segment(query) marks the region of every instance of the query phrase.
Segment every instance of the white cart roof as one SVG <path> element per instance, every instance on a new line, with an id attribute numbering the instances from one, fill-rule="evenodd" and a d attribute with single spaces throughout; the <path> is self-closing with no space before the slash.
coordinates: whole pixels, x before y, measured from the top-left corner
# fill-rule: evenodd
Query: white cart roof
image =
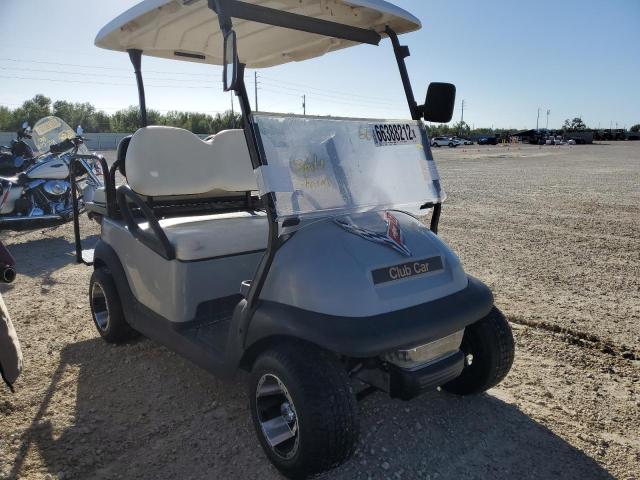
<path id="1" fill-rule="evenodd" d="M 107 49 L 121 51 L 132 49 L 142 50 L 145 55 L 221 65 L 223 46 L 217 15 L 207 5 L 207 0 L 144 0 L 116 18 L 100 30 L 95 41 L 96 46 Z M 356 45 L 356 42 L 244 20 L 233 19 L 234 29 L 237 34 L 240 60 L 250 68 L 268 67 L 318 57 L 328 52 Z M 421 22 L 408 12 L 383 0 L 246 0 L 242 2 L 373 31 L 383 36 L 387 25 L 399 34 L 421 29 Z"/>

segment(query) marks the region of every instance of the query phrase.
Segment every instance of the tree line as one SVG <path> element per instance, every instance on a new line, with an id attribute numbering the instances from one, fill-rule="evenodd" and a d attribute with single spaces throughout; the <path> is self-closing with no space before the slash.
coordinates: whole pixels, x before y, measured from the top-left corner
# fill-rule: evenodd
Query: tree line
<path id="1" fill-rule="evenodd" d="M 74 128 L 81 124 L 85 132 L 92 133 L 132 132 L 139 128 L 139 109 L 133 106 L 119 110 L 112 114 L 97 109 L 89 102 L 77 103 L 60 100 L 54 102 L 44 95 L 38 94 L 13 110 L 0 105 L 0 131 L 17 131 L 25 120 L 32 126 L 42 117 L 53 115 L 59 117 Z M 164 113 L 154 110 L 148 110 L 148 122 L 152 125 L 167 125 L 186 129 L 196 134 L 213 134 L 225 129 L 242 127 L 242 117 L 230 111 L 213 115 L 195 112 L 171 111 Z M 485 135 L 506 136 L 513 132 L 507 129 L 479 128 L 472 129 L 464 120 L 453 124 L 429 124 L 428 128 L 431 136 L 457 136 L 471 138 Z M 564 131 L 578 131 L 588 128 L 580 117 L 565 120 L 563 127 Z M 640 123 L 629 128 L 633 132 L 640 132 Z"/>
<path id="2" fill-rule="evenodd" d="M 59 117 L 74 129 L 78 124 L 82 126 L 85 132 L 90 133 L 132 132 L 140 127 L 139 108 L 132 106 L 119 110 L 111 114 L 98 110 L 89 102 L 77 103 L 60 100 L 55 102 L 43 95 L 39 94 L 24 102 L 19 108 L 11 109 L 5 106 L 0 106 L 0 131 L 17 131 L 25 121 L 32 126 L 41 118 L 51 115 Z M 195 112 L 171 111 L 164 113 L 154 110 L 147 110 L 148 122 L 152 125 L 167 125 L 186 129 L 196 134 L 213 134 L 225 129 L 242 128 L 242 120 L 241 116 L 230 111 L 213 115 Z"/>
<path id="3" fill-rule="evenodd" d="M 513 131 L 508 129 L 494 128 L 473 128 L 464 121 L 451 124 L 428 124 L 428 130 L 431 137 L 442 136 L 448 137 L 455 136 L 466 138 L 474 138 L 482 136 L 507 136 Z"/>

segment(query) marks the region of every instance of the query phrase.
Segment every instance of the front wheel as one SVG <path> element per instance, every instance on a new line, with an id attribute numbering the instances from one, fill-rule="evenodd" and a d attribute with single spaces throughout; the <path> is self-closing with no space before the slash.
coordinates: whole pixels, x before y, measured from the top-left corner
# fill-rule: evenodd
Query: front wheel
<path id="1" fill-rule="evenodd" d="M 262 447 L 272 463 L 288 478 L 305 478 L 334 468 L 346 461 L 353 453 L 358 439 L 357 405 L 345 370 L 334 357 L 313 345 L 301 344 L 282 344 L 263 353 L 254 363 L 249 382 L 250 406 L 254 425 Z"/>
<path id="2" fill-rule="evenodd" d="M 497 307 L 493 307 L 487 316 L 466 328 L 463 337 L 461 348 L 465 356 L 465 366 L 460 376 L 442 387 L 446 391 L 461 395 L 475 394 L 483 392 L 495 386 L 505 378 L 513 364 L 515 347 L 511 329 L 506 318 Z"/>

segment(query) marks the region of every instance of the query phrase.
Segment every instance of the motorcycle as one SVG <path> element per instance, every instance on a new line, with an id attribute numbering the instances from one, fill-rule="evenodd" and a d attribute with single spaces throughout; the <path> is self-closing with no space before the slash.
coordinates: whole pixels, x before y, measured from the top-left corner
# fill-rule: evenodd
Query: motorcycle
<path id="1" fill-rule="evenodd" d="M 69 221 L 73 216 L 73 192 L 71 180 L 72 175 L 80 192 L 78 203 L 82 211 L 85 202 L 92 199 L 95 191 L 102 186 L 106 165 L 103 157 L 90 153 L 84 142 L 82 129 L 79 125 L 76 132 L 59 118 L 51 116 L 39 120 L 29 132 L 38 151 L 46 152 L 38 157 L 23 171 L 12 177 L 0 176 L 0 227 L 19 224 L 23 225 L 42 220 L 56 220 Z M 22 127 L 26 132 L 28 127 Z"/>
<path id="2" fill-rule="evenodd" d="M 11 176 L 25 170 L 36 161 L 33 150 L 29 144 L 24 139 L 32 139 L 31 128 L 25 121 L 18 131 L 16 140 L 12 140 L 11 145 L 7 146 L 0 146 L 0 176 Z"/>

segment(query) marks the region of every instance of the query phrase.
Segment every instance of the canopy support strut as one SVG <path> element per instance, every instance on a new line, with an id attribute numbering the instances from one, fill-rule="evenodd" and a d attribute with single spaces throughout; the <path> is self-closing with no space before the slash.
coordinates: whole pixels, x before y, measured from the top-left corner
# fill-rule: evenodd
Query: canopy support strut
<path id="1" fill-rule="evenodd" d="M 381 39 L 380 35 L 375 31 L 292 13 L 272 8 L 251 4 L 236 0 L 209 0 L 209 7 L 219 15 L 223 13 L 227 18 L 235 18 L 248 21 L 312 33 L 355 42 L 373 45 L 378 45 Z"/>
<path id="2" fill-rule="evenodd" d="M 148 126 L 148 122 L 144 87 L 141 69 L 142 50 L 136 49 L 129 49 L 127 51 L 134 69 L 137 85 L 139 97 L 140 117 L 141 127 L 145 127 Z"/>
<path id="3" fill-rule="evenodd" d="M 395 55 L 400 73 L 406 96 L 411 114 L 413 120 L 420 120 L 422 116 L 421 108 L 417 105 L 406 66 L 405 58 L 410 56 L 409 47 L 400 45 L 398 37 L 395 31 L 388 26 L 386 26 L 385 32 L 389 37 L 392 43 Z"/>

